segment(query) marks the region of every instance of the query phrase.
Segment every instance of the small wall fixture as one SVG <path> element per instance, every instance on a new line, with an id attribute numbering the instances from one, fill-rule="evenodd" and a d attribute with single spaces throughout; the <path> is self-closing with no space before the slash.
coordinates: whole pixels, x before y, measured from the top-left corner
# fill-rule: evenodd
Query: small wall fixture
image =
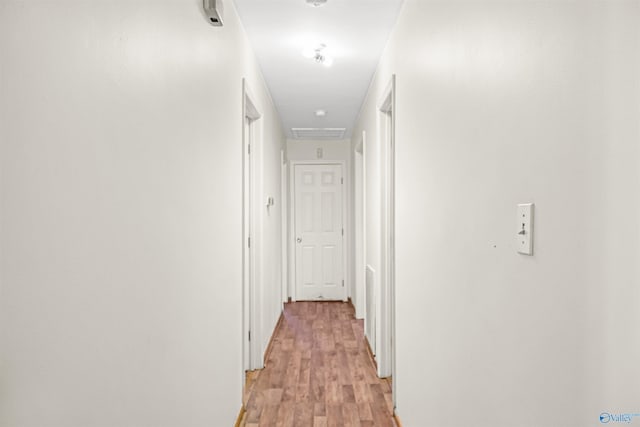
<path id="1" fill-rule="evenodd" d="M 528 203 L 526 204 L 519 204 L 517 210 L 517 225 L 516 244 L 518 253 L 531 256 L 533 255 L 533 227 L 534 203 Z"/>

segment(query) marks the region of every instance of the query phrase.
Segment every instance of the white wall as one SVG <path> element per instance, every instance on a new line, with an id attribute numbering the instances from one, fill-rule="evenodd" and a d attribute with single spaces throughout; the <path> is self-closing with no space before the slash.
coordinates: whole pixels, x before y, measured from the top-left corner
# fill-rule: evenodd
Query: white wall
<path id="1" fill-rule="evenodd" d="M 640 184 L 640 3 L 636 1 L 539 2 L 535 1 L 441 1 L 407 0 L 374 80 L 354 134 L 367 130 L 368 263 L 379 266 L 378 208 L 379 204 L 376 108 L 393 73 L 397 74 L 397 311 L 397 397 L 399 414 L 406 426 L 597 426 L 601 411 L 640 413 L 638 388 L 640 371 Z M 535 257 L 517 255 L 514 242 L 516 204 L 536 202 Z"/>
<path id="2" fill-rule="evenodd" d="M 265 137 L 259 150 L 253 150 L 260 153 L 261 161 L 264 166 L 258 179 L 261 195 L 257 198 L 262 200 L 257 207 L 260 212 L 261 231 L 262 237 L 260 244 L 260 270 L 257 285 L 259 289 L 259 318 L 257 324 L 262 342 L 260 354 L 264 355 L 276 325 L 282 312 L 282 236 L 282 213 L 286 208 L 286 194 L 282 194 L 282 179 L 281 175 L 282 151 L 286 145 L 284 136 L 281 131 L 277 113 L 273 108 L 270 98 L 263 98 L 262 104 L 267 107 L 267 114 L 261 119 Z M 274 197 L 274 205 L 266 209 L 268 197 Z"/>
<path id="3" fill-rule="evenodd" d="M 0 4 L 0 394 L 0 425 L 15 427 L 168 426 L 172 427 L 232 425 L 241 405 L 242 333 L 241 327 L 242 101 L 241 78 L 247 77 L 265 115 L 264 190 L 279 198 L 279 151 L 283 139 L 276 116 L 231 1 L 225 1 L 225 26 L 219 30 L 208 25 L 200 12 L 201 0 L 89 2 L 78 0 L 60 2 L 3 0 Z M 265 218 L 265 250 L 277 255 L 278 225 Z M 277 280 L 277 273 L 265 266 L 266 279 Z"/>
<path id="4" fill-rule="evenodd" d="M 351 143 L 349 139 L 339 140 L 300 140 L 288 139 L 286 156 L 288 161 L 348 161 L 350 158 L 350 147 Z M 318 159 L 316 155 L 318 147 L 323 150 L 323 159 Z"/>
<path id="5" fill-rule="evenodd" d="M 352 199 L 351 172 L 352 168 L 351 155 L 351 143 L 350 139 L 336 140 L 301 140 L 287 139 L 286 158 L 288 162 L 302 162 L 306 161 L 313 162 L 323 161 L 330 162 L 344 162 L 345 168 L 344 174 L 345 182 L 344 186 L 347 212 L 344 222 L 345 230 L 345 255 L 347 259 L 347 268 L 344 274 L 349 297 L 354 298 L 353 263 L 353 252 L 351 248 L 351 235 L 350 231 L 352 214 Z M 295 254 L 293 245 L 289 245 L 289 296 L 291 296 L 295 285 Z M 294 216 L 289 214 L 289 239 L 293 239 Z M 323 149 L 323 159 L 317 159 L 317 148 Z M 289 176 L 291 177 L 294 172 L 293 168 L 289 166 Z"/>

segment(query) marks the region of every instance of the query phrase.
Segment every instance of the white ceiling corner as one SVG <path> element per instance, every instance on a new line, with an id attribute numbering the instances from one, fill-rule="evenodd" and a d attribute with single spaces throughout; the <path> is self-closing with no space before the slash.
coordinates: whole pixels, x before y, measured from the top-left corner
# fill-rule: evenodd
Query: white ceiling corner
<path id="1" fill-rule="evenodd" d="M 293 137 L 292 128 L 324 129 L 346 128 L 344 137 L 350 137 L 354 124 L 385 45 L 396 19 L 403 0 L 330 0 L 322 7 L 310 7 L 305 0 L 234 0 L 239 14 L 254 50 L 273 99 L 289 137 Z M 302 50 L 314 42 L 327 44 L 326 53 L 334 59 L 334 63 L 330 69 L 302 56 Z M 319 109 L 327 110 L 326 117 L 317 117 L 314 112 Z"/>

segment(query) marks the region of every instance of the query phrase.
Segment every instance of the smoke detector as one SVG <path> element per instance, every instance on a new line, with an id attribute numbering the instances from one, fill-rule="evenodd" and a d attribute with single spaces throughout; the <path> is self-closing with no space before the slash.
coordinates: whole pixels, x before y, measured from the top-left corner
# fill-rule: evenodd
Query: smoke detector
<path id="1" fill-rule="evenodd" d="M 327 2 L 327 0 L 306 0 L 307 5 L 314 7 L 319 7 L 325 5 Z"/>

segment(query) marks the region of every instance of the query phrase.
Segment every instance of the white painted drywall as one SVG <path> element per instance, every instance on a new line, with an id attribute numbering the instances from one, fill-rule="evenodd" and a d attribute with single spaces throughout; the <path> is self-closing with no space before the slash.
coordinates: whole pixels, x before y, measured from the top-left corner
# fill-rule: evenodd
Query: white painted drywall
<path id="1" fill-rule="evenodd" d="M 350 158 L 351 141 L 349 139 L 339 140 L 303 140 L 287 139 L 287 161 L 348 161 Z M 323 159 L 317 159 L 317 148 L 323 149 Z"/>
<path id="2" fill-rule="evenodd" d="M 289 165 L 293 162 L 344 162 L 344 180 L 345 198 L 347 202 L 345 207 L 346 212 L 344 220 L 345 232 L 345 252 L 347 267 L 344 273 L 349 297 L 353 298 L 355 294 L 353 276 L 354 254 L 351 248 L 352 240 L 350 231 L 353 205 L 352 198 L 351 172 L 352 168 L 351 151 L 351 143 L 350 139 L 338 140 L 303 140 L 287 139 L 286 157 Z M 289 296 L 292 296 L 295 285 L 295 255 L 293 243 L 289 247 L 289 280 L 288 287 Z M 290 211 L 289 222 L 289 232 L 290 240 L 294 239 L 294 216 Z M 323 158 L 317 159 L 317 148 L 322 148 Z M 289 182 L 294 168 L 289 166 Z"/>
<path id="3" fill-rule="evenodd" d="M 282 150 L 285 144 L 285 137 L 281 129 L 279 119 L 270 99 L 262 97 L 262 110 L 269 113 L 261 118 L 263 130 L 262 146 L 259 150 L 262 166 L 258 187 L 262 197 L 262 203 L 257 208 L 262 211 L 261 218 L 260 261 L 259 276 L 257 284 L 260 290 L 259 310 L 261 319 L 258 324 L 262 345 L 260 354 L 264 355 L 273 332 L 282 311 L 282 216 L 282 211 L 286 209 L 286 194 L 282 195 L 282 180 L 281 176 Z M 274 204 L 267 208 L 268 198 L 273 198 Z M 277 132 L 277 143 L 274 143 L 274 132 Z M 268 96 L 267 91 L 262 94 Z"/>
<path id="4" fill-rule="evenodd" d="M 90 2 L 78 0 L 60 2 L 3 0 L 0 4 L 0 267 L 0 425 L 13 427 L 232 426 L 241 404 L 242 372 L 241 286 L 242 144 L 242 76 L 247 78 L 264 114 L 264 192 L 280 200 L 279 154 L 283 140 L 278 120 L 231 1 L 225 1 L 225 27 L 216 29 L 205 22 L 199 0 L 179 1 Z M 265 278 L 277 286 L 279 223 L 277 212 L 264 218 Z M 275 324 L 275 310 L 264 319 Z"/>
<path id="5" fill-rule="evenodd" d="M 640 2 L 632 1 L 535 2 L 531 1 L 446 1 L 406 0 L 354 132 L 367 131 L 367 263 L 379 267 L 379 206 L 377 105 L 393 73 L 397 74 L 397 236 L 397 373 L 396 377 L 398 412 L 405 425 L 426 427 L 469 426 L 552 426 L 583 427 L 600 425 L 601 411 L 640 413 L 640 230 Z M 536 202 L 535 257 L 517 255 L 514 241 L 516 204 Z"/>

